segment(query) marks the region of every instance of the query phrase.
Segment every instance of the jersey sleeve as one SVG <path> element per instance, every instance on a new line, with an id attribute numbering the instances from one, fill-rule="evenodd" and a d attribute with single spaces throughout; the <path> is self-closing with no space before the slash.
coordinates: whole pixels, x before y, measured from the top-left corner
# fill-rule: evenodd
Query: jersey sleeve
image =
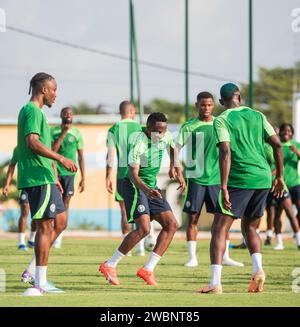
<path id="1" fill-rule="evenodd" d="M 13 151 L 13 153 L 12 157 L 10 161 L 11 164 L 16 165 L 18 161 L 18 151 L 16 146 Z"/>
<path id="2" fill-rule="evenodd" d="M 176 140 L 177 144 L 178 144 L 182 147 L 184 146 L 185 142 L 184 133 L 185 135 L 186 129 L 184 125 L 182 125 L 180 129 L 178 134 L 177 141 Z"/>
<path id="3" fill-rule="evenodd" d="M 84 143 L 82 135 L 80 131 L 78 130 L 77 146 L 77 150 L 79 150 L 83 149 L 84 145 Z"/>
<path id="4" fill-rule="evenodd" d="M 107 136 L 106 144 L 107 148 L 112 147 L 116 147 L 116 141 L 113 127 L 109 129 Z"/>
<path id="5" fill-rule="evenodd" d="M 221 142 L 230 142 L 230 136 L 226 122 L 225 118 L 220 116 L 215 119 L 213 123 L 215 135 L 216 135 L 216 142 L 217 144 Z"/>
<path id="6" fill-rule="evenodd" d="M 276 134 L 272 126 L 268 121 L 266 117 L 261 113 L 263 121 L 264 137 L 265 141 L 270 137 L 274 135 L 276 135 Z"/>
<path id="7" fill-rule="evenodd" d="M 167 131 L 167 138 L 166 142 L 167 140 L 167 145 L 171 147 L 172 148 L 176 147 L 175 146 L 175 143 L 174 142 L 172 133 L 169 131 Z"/>
<path id="8" fill-rule="evenodd" d="M 128 160 L 129 164 L 140 164 L 141 162 L 141 157 L 145 151 L 146 147 L 143 137 L 139 137 L 141 138 L 137 139 L 135 144 L 134 144 L 129 152 Z"/>
<path id="9" fill-rule="evenodd" d="M 26 136 L 30 134 L 36 134 L 40 135 L 41 131 L 42 122 L 43 118 L 43 113 L 38 111 L 38 108 L 37 110 L 29 109 L 31 110 L 27 110 L 25 114 L 24 125 L 24 136 Z"/>

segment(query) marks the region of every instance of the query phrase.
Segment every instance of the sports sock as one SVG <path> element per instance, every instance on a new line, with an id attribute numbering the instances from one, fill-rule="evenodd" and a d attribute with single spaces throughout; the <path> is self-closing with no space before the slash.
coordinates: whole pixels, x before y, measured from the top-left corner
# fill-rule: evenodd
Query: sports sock
<path id="1" fill-rule="evenodd" d="M 34 254 L 32 258 L 32 259 L 28 266 L 26 270 L 30 273 L 31 276 L 35 277 L 36 271 L 36 259 Z"/>
<path id="2" fill-rule="evenodd" d="M 212 287 L 217 285 L 221 285 L 221 279 L 222 269 L 222 265 L 213 264 L 210 266 L 211 270 L 211 277 L 210 286 L 212 286 Z"/>
<path id="3" fill-rule="evenodd" d="M 30 242 L 34 242 L 35 240 L 35 238 L 36 232 L 31 231 L 30 234 L 29 242 L 30 240 Z"/>
<path id="4" fill-rule="evenodd" d="M 228 240 L 226 240 L 226 246 L 225 251 L 223 256 L 223 260 L 225 260 L 229 259 L 229 247 L 230 241 Z"/>
<path id="5" fill-rule="evenodd" d="M 150 256 L 147 262 L 144 266 L 145 269 L 153 272 L 156 266 L 160 260 L 161 258 L 161 256 L 160 256 L 154 252 L 151 252 Z"/>
<path id="6" fill-rule="evenodd" d="M 295 233 L 296 242 L 299 247 L 300 245 L 300 231 L 296 232 L 298 233 Z"/>
<path id="7" fill-rule="evenodd" d="M 112 257 L 106 262 L 107 265 L 111 267 L 116 268 L 117 265 L 120 261 L 125 255 L 118 250 L 116 250 Z"/>
<path id="8" fill-rule="evenodd" d="M 35 287 L 39 287 L 43 288 L 47 283 L 47 266 L 36 266 L 36 274 L 35 283 Z"/>
<path id="9" fill-rule="evenodd" d="M 273 234 L 273 231 L 268 229 L 266 232 L 266 237 L 271 238 L 272 238 Z"/>
<path id="10" fill-rule="evenodd" d="M 283 246 L 283 240 L 281 232 L 280 234 L 276 234 L 277 245 Z"/>
<path id="11" fill-rule="evenodd" d="M 251 255 L 252 261 L 252 272 L 253 274 L 257 273 L 257 272 L 262 270 L 262 254 L 260 253 L 254 253 Z"/>
<path id="12" fill-rule="evenodd" d="M 188 247 L 188 251 L 190 260 L 195 260 L 197 259 L 196 255 L 196 251 L 197 241 L 188 241 L 187 243 Z"/>
<path id="13" fill-rule="evenodd" d="M 19 245 L 25 245 L 25 233 L 18 233 L 18 237 Z"/>

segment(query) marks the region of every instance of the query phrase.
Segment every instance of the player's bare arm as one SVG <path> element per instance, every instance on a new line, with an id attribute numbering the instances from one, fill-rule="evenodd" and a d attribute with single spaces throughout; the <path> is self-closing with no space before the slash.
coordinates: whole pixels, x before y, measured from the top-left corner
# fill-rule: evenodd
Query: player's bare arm
<path id="1" fill-rule="evenodd" d="M 83 152 L 83 149 L 79 149 L 78 152 L 78 161 L 81 175 L 81 179 L 79 183 L 79 193 L 82 193 L 84 191 L 85 187 L 85 164 Z"/>
<path id="2" fill-rule="evenodd" d="M 230 142 L 220 142 L 219 145 L 219 163 L 220 169 L 221 183 L 222 199 L 224 208 L 228 210 L 231 210 L 231 204 L 228 192 L 228 180 L 231 164 L 231 157 Z"/>

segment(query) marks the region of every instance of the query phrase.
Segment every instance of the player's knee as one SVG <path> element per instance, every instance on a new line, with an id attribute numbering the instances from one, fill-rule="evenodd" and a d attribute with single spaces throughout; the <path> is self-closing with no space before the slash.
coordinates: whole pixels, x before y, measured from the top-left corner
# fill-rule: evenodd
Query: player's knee
<path id="1" fill-rule="evenodd" d="M 174 233 L 178 230 L 179 226 L 175 218 L 171 220 L 170 220 L 167 225 L 167 230 Z"/>
<path id="2" fill-rule="evenodd" d="M 143 238 L 150 234 L 151 229 L 150 226 L 144 225 L 143 226 L 139 226 L 141 227 L 137 230 L 138 232 L 140 237 Z"/>

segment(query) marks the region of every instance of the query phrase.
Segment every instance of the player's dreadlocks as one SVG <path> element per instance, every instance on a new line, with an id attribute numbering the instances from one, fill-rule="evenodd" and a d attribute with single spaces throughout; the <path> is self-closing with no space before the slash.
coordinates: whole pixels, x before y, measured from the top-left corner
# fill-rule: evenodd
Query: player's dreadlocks
<path id="1" fill-rule="evenodd" d="M 30 82 L 29 91 L 28 95 L 29 93 L 30 95 L 32 91 L 33 92 L 37 89 L 41 89 L 41 88 L 46 80 L 52 80 L 55 78 L 47 73 L 41 72 L 33 76 Z"/>

